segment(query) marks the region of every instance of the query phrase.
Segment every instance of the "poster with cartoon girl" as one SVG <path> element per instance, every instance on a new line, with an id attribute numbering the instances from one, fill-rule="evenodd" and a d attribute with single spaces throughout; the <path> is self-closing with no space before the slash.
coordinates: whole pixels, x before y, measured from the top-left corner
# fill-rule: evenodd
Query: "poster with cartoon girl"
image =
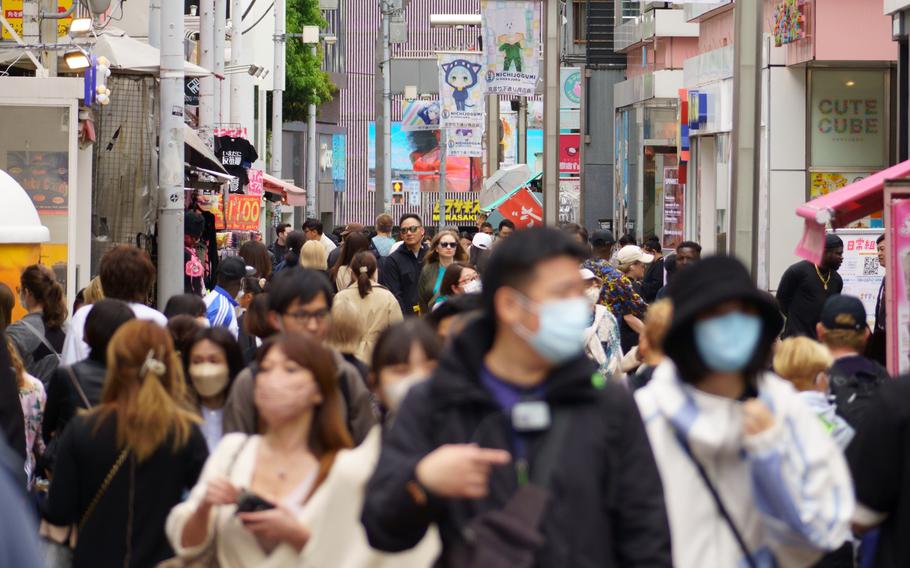
<path id="1" fill-rule="evenodd" d="M 440 108 L 440 126 L 452 128 L 457 127 L 482 127 L 485 119 L 485 99 L 486 83 L 483 68 L 482 55 L 478 53 L 438 53 Z"/>
<path id="2" fill-rule="evenodd" d="M 402 102 L 402 130 L 407 132 L 420 131 L 435 130 L 439 129 L 440 109 L 439 101 L 428 100 L 411 100 Z"/>
<path id="3" fill-rule="evenodd" d="M 484 132 L 482 128 L 458 128 L 446 130 L 446 157 L 479 157 L 483 156 L 483 150 Z"/>
<path id="4" fill-rule="evenodd" d="M 481 6 L 483 18 L 483 39 L 487 69 L 488 92 L 492 94 L 509 94 L 523 96 L 534 96 L 540 74 L 539 65 L 539 44 L 540 28 L 539 3 L 525 0 L 482 0 Z"/>

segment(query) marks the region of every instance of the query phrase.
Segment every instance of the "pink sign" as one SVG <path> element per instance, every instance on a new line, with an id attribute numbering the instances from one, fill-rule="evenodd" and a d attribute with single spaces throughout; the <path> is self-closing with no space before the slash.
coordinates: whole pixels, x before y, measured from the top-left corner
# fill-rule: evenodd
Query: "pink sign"
<path id="1" fill-rule="evenodd" d="M 250 168 L 248 171 L 248 176 L 249 182 L 246 189 L 246 194 L 248 195 L 261 197 L 263 194 L 263 171 L 258 169 Z"/>
<path id="2" fill-rule="evenodd" d="M 889 257 L 887 274 L 888 282 L 888 297 L 892 299 L 892 308 L 889 312 L 887 321 L 889 338 L 888 367 L 893 375 L 903 374 L 910 370 L 910 289 L 910 227 L 910 199 L 893 199 L 891 203 L 890 228 L 891 239 L 888 248 Z"/>
<path id="3" fill-rule="evenodd" d="M 559 140 L 560 150 L 559 154 L 560 166 L 559 164 L 560 173 L 572 173 L 577 174 L 581 172 L 580 163 L 580 134 L 561 134 Z"/>

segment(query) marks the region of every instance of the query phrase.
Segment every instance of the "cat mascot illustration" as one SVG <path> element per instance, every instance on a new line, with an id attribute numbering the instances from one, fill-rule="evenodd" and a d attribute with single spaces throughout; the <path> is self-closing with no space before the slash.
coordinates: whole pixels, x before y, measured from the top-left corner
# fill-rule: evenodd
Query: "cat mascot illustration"
<path id="1" fill-rule="evenodd" d="M 482 68 L 481 64 L 474 63 L 463 59 L 459 59 L 442 65 L 446 84 L 453 88 L 453 93 L 452 97 L 455 102 L 457 111 L 465 111 L 474 105 L 467 105 L 470 94 L 469 90 L 478 83 L 478 74 Z"/>

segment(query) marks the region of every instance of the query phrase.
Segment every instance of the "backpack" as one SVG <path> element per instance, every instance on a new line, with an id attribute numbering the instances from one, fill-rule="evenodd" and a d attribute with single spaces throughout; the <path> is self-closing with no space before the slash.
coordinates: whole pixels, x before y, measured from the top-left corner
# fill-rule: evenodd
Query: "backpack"
<path id="1" fill-rule="evenodd" d="M 887 370 L 877 363 L 873 362 L 874 370 L 864 370 L 850 374 L 839 372 L 836 366 L 832 368 L 829 380 L 831 393 L 834 397 L 837 413 L 853 427 L 857 428 L 867 410 L 874 395 L 880 386 L 890 379 Z"/>

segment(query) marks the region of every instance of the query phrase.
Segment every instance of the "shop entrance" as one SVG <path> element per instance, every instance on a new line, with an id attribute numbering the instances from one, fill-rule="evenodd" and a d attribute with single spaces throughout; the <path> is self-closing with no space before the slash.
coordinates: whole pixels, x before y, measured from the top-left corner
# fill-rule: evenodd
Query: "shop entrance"
<path id="1" fill-rule="evenodd" d="M 668 241 L 665 237 L 673 235 L 664 235 L 665 228 L 674 232 L 681 231 L 682 227 L 665 227 L 666 212 L 670 212 L 679 217 L 679 225 L 682 221 L 681 211 L 673 211 L 667 210 L 666 192 L 670 190 L 675 194 L 670 205 L 671 209 L 680 206 L 675 200 L 676 187 L 670 187 L 680 182 L 678 175 L 678 158 L 676 148 L 671 146 L 645 146 L 643 157 L 643 184 L 641 198 L 641 232 L 640 237 L 645 238 L 651 235 L 657 235 L 662 241 Z"/>

